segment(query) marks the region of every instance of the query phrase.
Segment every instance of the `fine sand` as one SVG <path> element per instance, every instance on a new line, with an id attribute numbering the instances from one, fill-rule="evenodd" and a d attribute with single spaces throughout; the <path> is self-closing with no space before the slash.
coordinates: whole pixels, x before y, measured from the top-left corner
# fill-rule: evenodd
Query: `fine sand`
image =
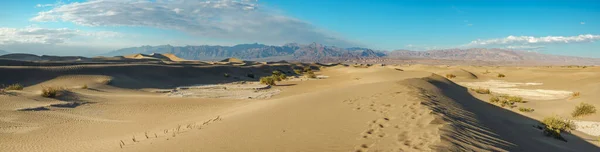
<path id="1" fill-rule="evenodd" d="M 102 64 L 51 66 L 0 66 L 0 84 L 20 83 L 26 87 L 22 90 L 5 91 L 0 96 L 0 151 L 245 151 L 577 151 L 600 151 L 598 144 L 600 113 L 572 119 L 569 115 L 577 104 L 584 102 L 600 107 L 600 67 L 491 67 L 469 66 L 391 65 L 354 66 L 289 63 L 256 63 L 250 62 L 228 63 L 214 64 Z M 544 117 L 557 116 L 577 121 L 582 127 L 570 133 L 562 133 L 567 142 L 544 136 L 536 127 Z M 489 103 L 490 94 L 478 94 L 468 89 L 473 87 L 488 88 L 495 94 L 521 95 L 529 102 L 517 103 L 518 107 L 535 108 L 534 112 L 526 113 L 520 112 L 515 108 L 505 108 Z M 274 87 L 257 84 L 258 78 L 269 75 L 274 70 L 279 70 L 295 78 L 278 82 Z M 55 98 L 40 97 L 42 87 L 61 87 L 65 89 Z M 312 79 L 294 74 L 293 68 L 299 68 L 312 66 L 318 78 Z M 558 96 L 551 91 L 580 92 L 580 96 L 574 97 L 567 95 Z M 539 94 L 532 93 L 527 90 L 547 90 Z M 446 79 L 445 74 L 454 74 L 456 78 Z M 515 91 L 502 91 L 502 89 L 522 89 Z M 498 78 L 503 73 L 506 77 Z"/>

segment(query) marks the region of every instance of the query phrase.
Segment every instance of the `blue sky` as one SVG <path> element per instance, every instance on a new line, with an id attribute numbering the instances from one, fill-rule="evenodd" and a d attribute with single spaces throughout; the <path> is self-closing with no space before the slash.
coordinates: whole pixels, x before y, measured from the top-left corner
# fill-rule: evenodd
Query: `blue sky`
<path id="1" fill-rule="evenodd" d="M 273 45 L 281 45 L 291 42 L 306 43 L 315 42 L 342 47 L 360 46 L 383 50 L 395 50 L 399 49 L 420 50 L 481 47 L 514 49 L 564 55 L 600 57 L 600 5 L 600 1 L 593 0 L 581 1 L 574 0 L 490 1 L 479 0 L 461 1 L 446 0 L 442 1 L 358 0 L 220 0 L 209 1 L 197 0 L 155 0 L 151 1 L 109 0 L 79 1 L 33 0 L 29 1 L 5 0 L 0 3 L 0 49 L 15 52 L 24 52 L 40 54 L 77 55 L 97 54 L 120 48 L 144 45 L 232 45 L 242 43 L 261 43 Z"/>

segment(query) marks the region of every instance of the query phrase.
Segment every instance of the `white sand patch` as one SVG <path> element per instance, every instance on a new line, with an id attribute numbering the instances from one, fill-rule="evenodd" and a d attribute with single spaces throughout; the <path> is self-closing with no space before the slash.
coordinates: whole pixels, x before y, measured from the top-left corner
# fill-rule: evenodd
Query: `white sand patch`
<path id="1" fill-rule="evenodd" d="M 167 95 L 173 97 L 185 97 L 208 98 L 215 98 L 238 99 L 264 99 L 269 98 L 275 95 L 280 93 L 281 91 L 277 89 L 271 89 L 270 90 L 271 86 L 254 83 L 237 83 L 233 84 L 204 85 L 187 86 L 179 87 L 174 90 L 170 91 Z"/>
<path id="2" fill-rule="evenodd" d="M 576 130 L 591 135 L 596 136 L 600 136 L 600 122 L 588 121 L 573 120 L 576 126 Z"/>
<path id="3" fill-rule="evenodd" d="M 471 82 L 457 83 L 470 88 L 481 88 L 488 89 L 492 92 L 496 93 L 522 97 L 526 99 L 543 100 L 547 100 L 562 99 L 570 97 L 573 92 L 569 91 L 557 90 L 533 89 L 528 89 L 514 88 L 517 87 L 526 86 L 543 85 L 543 83 L 529 83 L 509 82 L 498 80 L 488 80 L 490 81 L 478 82 Z"/>

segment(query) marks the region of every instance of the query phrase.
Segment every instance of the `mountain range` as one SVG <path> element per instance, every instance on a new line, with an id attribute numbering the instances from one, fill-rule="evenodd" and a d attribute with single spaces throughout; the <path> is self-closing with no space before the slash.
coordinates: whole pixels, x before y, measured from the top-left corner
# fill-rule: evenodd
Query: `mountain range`
<path id="1" fill-rule="evenodd" d="M 477 48 L 461 49 L 451 49 L 420 51 L 401 50 L 389 51 L 382 51 L 356 47 L 352 48 L 342 48 L 314 43 L 303 45 L 295 43 L 291 43 L 280 46 L 267 45 L 254 43 L 255 44 L 241 44 L 233 46 L 212 46 L 208 45 L 194 46 L 173 46 L 169 45 L 133 47 L 116 50 L 102 55 L 105 56 L 119 56 L 135 54 L 170 53 L 182 58 L 190 60 L 219 60 L 225 58 L 234 57 L 249 60 L 267 61 L 282 60 L 309 61 L 354 61 L 366 59 L 382 58 L 387 59 L 403 59 L 407 58 L 416 59 L 432 59 L 455 60 L 480 61 L 523 63 L 562 64 L 595 65 L 600 65 L 600 59 L 594 58 L 577 57 L 545 54 L 534 52 L 500 49 Z"/>
<path id="2" fill-rule="evenodd" d="M 3 50 L 0 50 L 0 55 L 8 54 L 11 53 Z"/>

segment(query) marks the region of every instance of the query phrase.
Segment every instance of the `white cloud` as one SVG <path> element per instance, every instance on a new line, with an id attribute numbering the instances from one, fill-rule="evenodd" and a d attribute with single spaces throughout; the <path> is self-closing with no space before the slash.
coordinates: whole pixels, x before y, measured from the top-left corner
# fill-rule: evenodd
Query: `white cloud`
<path id="1" fill-rule="evenodd" d="M 15 44 L 59 44 L 64 43 L 69 40 L 75 38 L 79 37 L 86 38 L 98 38 L 117 37 L 121 34 L 114 32 L 107 31 L 93 32 L 85 32 L 83 31 L 64 28 L 53 29 L 34 27 L 27 27 L 22 29 L 12 28 L 0 28 L 0 45 Z"/>
<path id="2" fill-rule="evenodd" d="M 177 30 L 192 34 L 210 38 L 239 40 L 277 44 L 292 42 L 305 43 L 316 42 L 340 46 L 352 46 L 357 44 L 315 27 L 311 24 L 303 21 L 266 10 L 261 9 L 256 1 L 246 0 L 216 0 L 212 1 L 202 0 L 158 0 L 154 1 L 144 0 L 93 0 L 85 2 L 76 2 L 57 6 L 50 10 L 41 12 L 30 20 L 39 22 L 58 21 L 72 22 L 79 25 L 88 26 L 141 26 Z"/>
<path id="3" fill-rule="evenodd" d="M 600 39 L 600 35 L 585 34 L 587 35 L 569 36 L 548 36 L 544 37 L 522 36 L 509 36 L 505 38 L 495 39 L 481 40 L 477 40 L 473 41 L 465 46 L 477 46 L 500 45 L 509 45 L 518 44 L 522 45 L 531 44 L 555 44 L 576 43 L 593 42 Z"/>
<path id="4" fill-rule="evenodd" d="M 581 25 L 584 25 L 586 23 L 584 22 L 580 22 Z"/>

